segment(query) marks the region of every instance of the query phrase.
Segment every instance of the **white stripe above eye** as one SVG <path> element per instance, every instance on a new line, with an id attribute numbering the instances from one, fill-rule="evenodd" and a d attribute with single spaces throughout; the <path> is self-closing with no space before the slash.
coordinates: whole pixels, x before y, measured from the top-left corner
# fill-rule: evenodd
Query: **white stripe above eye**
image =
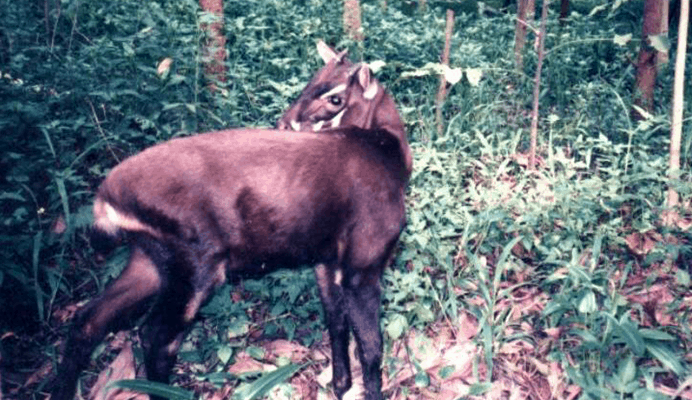
<path id="1" fill-rule="evenodd" d="M 320 96 L 320 99 L 324 99 L 335 94 L 340 93 L 346 90 L 348 85 L 344 84 L 340 84 L 335 87 L 329 91 L 325 93 Z"/>

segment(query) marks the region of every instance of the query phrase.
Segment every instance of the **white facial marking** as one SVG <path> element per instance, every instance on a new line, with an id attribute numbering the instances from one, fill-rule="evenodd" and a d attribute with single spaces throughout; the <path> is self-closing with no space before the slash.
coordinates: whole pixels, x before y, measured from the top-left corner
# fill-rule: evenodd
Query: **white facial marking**
<path id="1" fill-rule="evenodd" d="M 336 94 L 343 92 L 347 89 L 347 85 L 345 84 L 342 84 L 338 85 L 332 89 L 325 93 L 320 96 L 320 99 L 324 99 Z"/>
<path id="2" fill-rule="evenodd" d="M 319 121 L 314 124 L 313 125 L 313 131 L 319 131 L 321 128 L 325 121 Z"/>
<path id="3" fill-rule="evenodd" d="M 290 123 L 291 128 L 295 131 L 300 131 L 301 128 L 300 123 L 296 122 L 295 120 L 291 120 Z"/>
<path id="4" fill-rule="evenodd" d="M 343 109 L 343 110 L 333 117 L 330 122 L 331 122 L 331 128 L 335 128 L 339 127 L 341 120 L 346 110 L 347 109 Z"/>

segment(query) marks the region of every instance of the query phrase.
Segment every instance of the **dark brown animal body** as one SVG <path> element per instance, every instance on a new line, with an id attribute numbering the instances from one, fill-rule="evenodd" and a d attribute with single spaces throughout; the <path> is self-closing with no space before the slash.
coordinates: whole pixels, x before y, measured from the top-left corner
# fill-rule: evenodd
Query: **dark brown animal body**
<path id="1" fill-rule="evenodd" d="M 366 400 L 381 399 L 381 376 L 382 340 L 379 326 L 380 276 L 405 224 L 404 194 L 410 170 L 410 154 L 403 129 L 393 134 L 390 127 L 370 123 L 366 128 L 346 122 L 347 108 L 339 122 L 327 113 L 320 118 L 333 126 L 327 133 L 290 133 L 280 130 L 229 130 L 172 140 L 146 150 L 118 165 L 101 185 L 94 204 L 95 233 L 111 237 L 125 234 L 131 245 L 130 261 L 119 278 L 76 315 L 59 369 L 53 400 L 72 400 L 79 372 L 88 364 L 90 354 L 107 332 L 128 328 L 131 320 L 147 311 L 152 300 L 154 304 L 141 334 L 148 380 L 167 382 L 176 353 L 201 304 L 230 274 L 267 267 L 314 264 L 329 330 L 333 354 L 333 386 L 340 399 L 351 385 L 348 349 L 349 334 L 353 330 L 363 371 Z M 311 103 L 318 103 L 325 92 L 334 91 L 357 103 L 370 83 L 355 77 L 365 67 L 351 66 L 337 76 L 347 84 L 320 81 L 320 75 L 313 79 L 328 88 Z M 329 59 L 321 72 L 333 71 L 349 63 L 342 57 Z M 306 91 L 288 112 L 295 126 L 296 104 L 302 104 Z M 381 107 L 370 114 L 397 112 L 394 108 Z M 398 115 L 380 117 L 398 121 Z M 385 92 L 378 86 L 375 95 Z"/>

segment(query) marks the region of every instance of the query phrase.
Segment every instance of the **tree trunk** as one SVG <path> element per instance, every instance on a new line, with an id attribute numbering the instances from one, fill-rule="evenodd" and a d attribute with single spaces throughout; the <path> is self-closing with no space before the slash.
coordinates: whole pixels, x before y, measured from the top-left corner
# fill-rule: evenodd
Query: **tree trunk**
<path id="1" fill-rule="evenodd" d="M 438 135 L 441 135 L 444 129 L 444 125 L 442 119 L 442 109 L 446 95 L 446 87 L 447 83 L 445 75 L 443 73 L 440 77 L 440 82 L 437 96 L 436 107 L 436 118 Z M 445 46 L 442 55 L 441 64 L 449 66 L 449 56 L 454 23 L 454 11 L 448 8 L 446 16 Z"/>
<path id="2" fill-rule="evenodd" d="M 564 20 L 567 18 L 569 11 L 570 5 L 569 0 L 561 0 L 559 19 L 559 20 L 561 24 L 564 24 Z"/>
<path id="3" fill-rule="evenodd" d="M 344 30 L 348 36 L 357 41 L 363 41 L 363 36 L 361 20 L 361 12 L 359 2 L 358 0 L 344 0 L 343 22 Z"/>
<path id="4" fill-rule="evenodd" d="M 660 52 L 652 46 L 651 37 L 657 35 L 667 34 L 668 28 L 667 24 L 668 6 L 668 0 L 645 0 L 642 30 L 642 41 L 637 61 L 637 69 L 635 81 L 635 95 L 634 104 L 649 112 L 653 112 L 654 104 L 654 91 L 658 68 L 661 63 L 667 62 L 667 53 Z M 639 112 L 633 112 L 634 117 L 638 119 L 642 117 Z"/>
<path id="5" fill-rule="evenodd" d="M 527 27 L 530 21 L 534 20 L 534 14 L 535 0 L 518 0 L 517 5 L 517 18 L 515 30 L 515 46 L 514 50 L 515 58 L 515 68 L 520 71 L 523 70 L 523 49 L 525 44 Z"/>
<path id="6" fill-rule="evenodd" d="M 684 86 L 684 77 L 689 14 L 689 0 L 681 0 L 677 48 L 675 65 L 671 131 L 670 152 L 669 177 L 672 181 L 679 178 L 680 162 L 680 154 L 683 112 Z M 678 203 L 678 193 L 671 187 L 668 191 L 668 207 L 675 207 Z"/>
<path id="7" fill-rule="evenodd" d="M 551 0 L 543 0 L 541 19 L 540 29 L 538 33 L 538 58 L 534 81 L 534 86 L 532 120 L 530 136 L 530 143 L 529 162 L 528 169 L 532 171 L 535 169 L 535 163 L 537 142 L 538 128 L 539 105 L 541 74 L 542 66 L 545 53 L 544 48 L 545 48 L 546 24 L 549 4 Z"/>
<path id="8" fill-rule="evenodd" d="M 226 51 L 225 47 L 226 39 L 224 31 L 223 0 L 199 0 L 202 10 L 214 16 L 212 23 L 203 22 L 200 27 L 206 36 L 203 52 L 203 59 L 205 76 L 209 83 L 209 88 L 213 93 L 217 88 L 216 82 L 226 82 L 226 72 L 225 67 Z"/>

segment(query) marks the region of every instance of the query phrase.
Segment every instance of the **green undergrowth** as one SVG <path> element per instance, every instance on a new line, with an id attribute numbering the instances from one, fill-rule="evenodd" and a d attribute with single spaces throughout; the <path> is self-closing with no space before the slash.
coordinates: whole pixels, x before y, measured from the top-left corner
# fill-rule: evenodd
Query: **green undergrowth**
<path id="1" fill-rule="evenodd" d="M 350 51 L 351 59 L 386 62 L 376 75 L 392 93 L 406 122 L 415 161 L 408 192 L 408 224 L 400 240 L 395 261 L 383 278 L 383 323 L 386 367 L 397 363 L 387 356 L 412 332 L 429 332 L 434 325 L 453 325 L 463 313 L 475 317 L 479 330 L 472 340 L 483 349 L 474 363 L 475 396 L 502 379 L 503 346 L 523 341 L 541 348 L 530 357 L 557 365 L 583 398 L 667 398 L 660 386 L 678 389 L 689 380 L 690 258 L 689 210 L 692 137 L 686 120 L 680 179 L 667 178 L 671 66 L 662 68 L 656 110 L 650 118 L 636 122 L 630 113 L 640 21 L 634 1 L 587 15 L 599 3 L 579 2 L 564 25 L 551 16 L 542 80 L 537 169 L 528 171 L 528 136 L 536 55 L 528 45 L 523 71 L 515 70 L 513 52 L 514 16 L 508 13 L 457 13 L 449 65 L 463 70 L 463 79 L 448 88 L 442 134 L 436 130 L 435 101 L 439 79 L 426 64 L 438 62 L 444 39 L 444 2 L 432 2 L 426 11 L 391 1 L 385 11 L 379 2 L 362 2 L 365 41 L 357 44 L 342 37 L 341 8 L 329 1 L 225 1 L 228 79 L 214 95 L 209 93 L 202 78 L 200 47 L 204 40 L 197 25 L 204 19 L 195 1 L 67 1 L 49 10 L 51 24 L 46 28 L 43 6 L 3 0 L 0 20 L 0 116 L 2 232 L 0 236 L 0 309 L 14 311 L 0 314 L 3 390 L 9 397 L 40 398 L 51 376 L 42 376 L 26 387 L 23 382 L 36 370 L 57 360 L 56 348 L 75 303 L 94 297 L 123 266 L 128 253 L 121 249 L 99 264 L 85 236 L 95 189 L 112 166 L 145 147 L 178 136 L 237 126 L 270 127 L 321 65 L 313 46 L 319 38 Z M 261 360 L 263 343 L 279 338 L 314 347 L 327 338 L 312 271 L 279 271 L 260 279 L 243 279 L 224 286 L 202 310 L 204 321 L 196 324 L 183 347 L 180 360 L 192 366 L 187 388 L 219 388 L 237 378 L 223 372 L 244 349 Z M 662 224 L 668 186 L 676 188 L 682 199 L 679 224 Z M 539 307 L 516 313 L 517 293 L 530 290 Z M 409 390 L 439 389 L 420 368 Z M 172 67 L 159 75 L 157 68 L 168 57 Z M 93 359 L 109 358 L 107 347 L 101 347 Z M 644 296 L 654 288 L 661 294 L 659 299 Z M 274 379 L 294 370 L 280 369 Z"/>

